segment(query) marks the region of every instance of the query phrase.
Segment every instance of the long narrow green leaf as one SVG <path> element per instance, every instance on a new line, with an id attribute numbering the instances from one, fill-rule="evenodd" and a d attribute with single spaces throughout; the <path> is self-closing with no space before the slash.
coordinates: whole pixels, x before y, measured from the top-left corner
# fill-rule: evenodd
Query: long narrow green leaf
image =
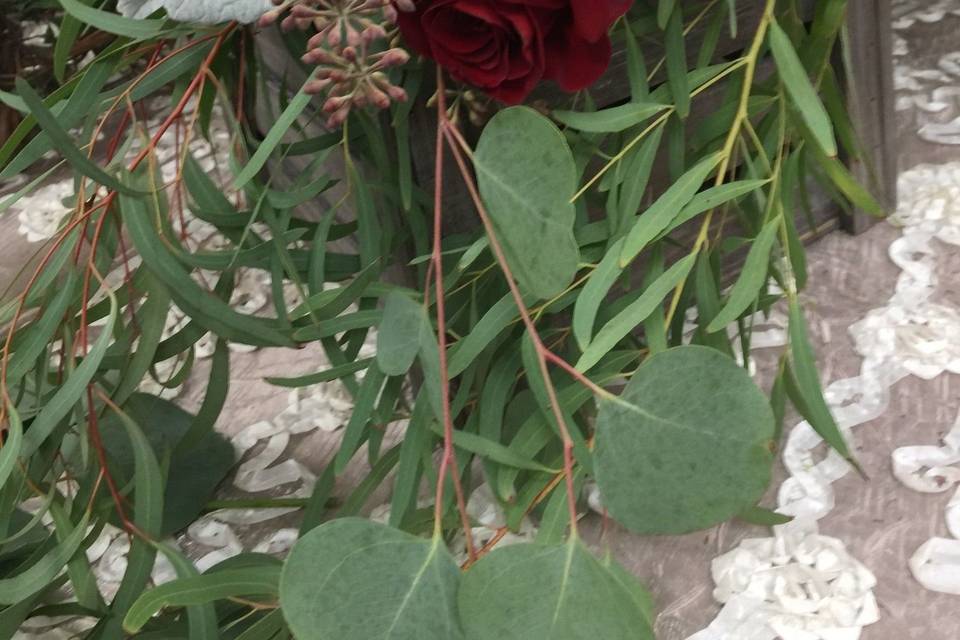
<path id="1" fill-rule="evenodd" d="M 662 30 L 666 29 L 669 21 L 675 10 L 677 4 L 676 0 L 658 0 L 657 5 L 657 26 Z"/>
<path id="2" fill-rule="evenodd" d="M 830 119 L 789 37 L 774 19 L 769 26 L 769 44 L 783 83 L 799 113 L 813 134 L 817 142 L 826 155 L 832 157 L 837 155 L 837 145 Z"/>
<path id="3" fill-rule="evenodd" d="M 519 311 L 511 294 L 506 294 L 490 307 L 474 325 L 469 334 L 456 344 L 450 355 L 449 372 L 451 377 L 459 375 L 471 365 L 481 353 L 488 346 L 514 321 L 519 318 Z M 528 296 L 524 301 L 528 305 L 532 303 L 532 296 Z"/>
<path id="4" fill-rule="evenodd" d="M 789 372 L 793 374 L 786 378 L 788 392 L 792 397 L 797 408 L 822 438 L 833 448 L 858 469 L 859 468 L 824 398 L 821 384 L 817 370 L 813 349 L 808 337 L 806 321 L 798 300 L 794 299 L 790 301 L 789 314 L 790 362 Z"/>
<path id="5" fill-rule="evenodd" d="M 188 634 L 189 640 L 220 640 L 217 614 L 212 601 L 200 599 L 195 599 L 192 601 L 176 603 L 187 608 Z M 174 568 L 179 579 L 161 586 L 157 589 L 173 584 L 181 584 L 203 578 L 196 566 L 177 549 L 171 545 L 159 543 L 158 547 Z M 136 611 L 137 605 L 145 596 L 141 596 L 124 618 L 124 625 Z M 274 567 L 262 566 L 256 569 L 256 573 L 262 573 L 266 568 L 267 572 Z M 147 594 L 156 594 L 157 588 L 147 592 Z M 211 576 L 223 574 L 212 573 Z"/>
<path id="6" fill-rule="evenodd" d="M 53 297 L 38 319 L 29 325 L 24 331 L 22 339 L 15 342 L 15 349 L 9 360 L 7 372 L 7 385 L 16 385 L 30 370 L 47 347 L 63 321 L 76 292 L 80 280 L 75 270 L 70 270 Z"/>
<path id="7" fill-rule="evenodd" d="M 180 579 L 159 586 L 143 594 L 128 611 L 123 624 L 124 629 L 130 633 L 136 633 L 149 621 L 152 616 L 164 608 L 209 603 L 233 597 L 250 597 L 277 596 L 281 567 L 262 566 L 254 569 L 241 569 L 218 571 L 203 575 Z"/>
<path id="8" fill-rule="evenodd" d="M 86 530 L 90 517 L 90 513 L 86 512 L 68 537 L 26 570 L 14 576 L 0 579 L 0 604 L 13 605 L 29 597 L 42 589 L 54 580 L 80 548 L 86 535 Z"/>
<path id="9" fill-rule="evenodd" d="M 91 349 L 81 362 L 45 405 L 31 424 L 24 437 L 23 457 L 32 455 L 81 399 L 87 387 L 92 381 L 112 339 L 118 312 L 116 298 L 110 293 L 111 306 L 109 315 Z"/>
<path id="10" fill-rule="evenodd" d="M 707 189 L 695 195 L 688 205 L 684 207 L 679 216 L 671 222 L 661 235 L 661 237 L 704 212 L 714 209 L 752 192 L 769 183 L 769 180 L 756 179 L 736 181 Z"/>
<path id="11" fill-rule="evenodd" d="M 782 217 L 778 216 L 765 225 L 753 243 L 749 252 L 743 269 L 731 292 L 727 303 L 720 312 L 709 324 L 706 330 L 711 333 L 724 329 L 743 314 L 756 299 L 761 288 L 767 279 L 771 251 L 782 221 Z"/>
<path id="12" fill-rule="evenodd" d="M 381 323 L 384 313 L 380 310 L 372 310 L 370 311 L 360 311 L 339 316 L 322 322 L 318 325 L 313 325 L 296 330 L 293 335 L 294 340 L 301 342 L 314 341 L 321 338 L 329 337 L 355 329 L 363 329 L 375 326 Z"/>
<path id="13" fill-rule="evenodd" d="M 365 370 L 374 362 L 374 358 L 366 358 L 330 368 L 324 371 L 297 377 L 286 378 L 276 377 L 266 377 L 265 381 L 275 386 L 295 388 L 304 387 L 340 379 L 345 376 Z"/>
<path id="14" fill-rule="evenodd" d="M 645 194 L 663 135 L 664 127 L 660 126 L 650 133 L 648 138 L 625 162 L 624 168 L 625 174 L 619 200 L 619 222 L 617 230 L 617 235 L 639 210 Z"/>
<path id="15" fill-rule="evenodd" d="M 592 112 L 554 111 L 553 115 L 555 119 L 567 126 L 580 131 L 591 133 L 614 133 L 622 131 L 642 123 L 668 107 L 663 104 L 630 102 L 626 104 Z"/>
<path id="16" fill-rule="evenodd" d="M 590 276 L 575 304 L 572 322 L 572 328 L 574 336 L 581 349 L 586 349 L 590 343 L 593 335 L 593 330 L 600 307 L 614 284 L 624 271 L 619 265 L 619 260 L 624 240 L 620 240 L 611 246 L 598 266 Z"/>
<path id="17" fill-rule="evenodd" d="M 143 20 L 124 17 L 112 12 L 101 10 L 87 6 L 78 0 L 58 0 L 65 10 L 82 22 L 105 32 L 125 37 L 137 39 L 149 39 L 155 37 L 162 29 L 165 24 L 165 20 L 159 19 Z"/>
<path id="18" fill-rule="evenodd" d="M 286 133 L 312 100 L 312 96 L 305 92 L 306 82 L 273 125 L 265 138 L 259 145 L 248 163 L 239 174 L 234 183 L 234 188 L 239 189 L 245 186 L 259 173 Z"/>
<path id="19" fill-rule="evenodd" d="M 50 110 L 56 117 L 62 129 L 69 130 L 82 122 L 83 118 L 93 109 L 100 98 L 100 91 L 116 70 L 120 59 L 118 55 L 109 55 L 87 66 L 83 71 L 65 102 L 50 102 L 59 92 L 55 92 L 45 99 L 44 104 L 51 104 Z M 52 148 L 52 143 L 47 133 L 41 131 L 21 148 L 4 146 L 4 153 L 0 153 L 0 164 L 4 167 L 0 173 L 0 179 L 9 178 L 25 170 Z M 65 92 L 70 89 L 69 84 L 60 89 Z M 17 155 L 7 162 L 8 157 L 18 151 Z M 12 136 L 10 142 L 13 142 L 16 136 Z"/>
<path id="20" fill-rule="evenodd" d="M 706 179 L 715 169 L 720 160 L 720 154 L 713 154 L 702 160 L 681 177 L 648 209 L 638 218 L 626 239 L 620 258 L 620 266 L 625 267 L 655 238 L 677 217 L 683 207 L 691 201 Z"/>
<path id="21" fill-rule="evenodd" d="M 367 429 L 377 400 L 383 387 L 385 376 L 376 366 L 369 367 L 361 384 L 351 416 L 345 429 L 340 448 L 335 459 L 335 471 L 338 476 L 344 471 L 356 451 L 363 442 L 367 433 Z"/>
<path id="22" fill-rule="evenodd" d="M 819 165 L 830 180 L 853 205 L 865 212 L 878 217 L 886 215 L 886 211 L 862 184 L 852 176 L 847 167 L 837 159 L 826 155 L 816 146 L 812 151 Z"/>
<path id="23" fill-rule="evenodd" d="M 67 14 L 61 19 L 59 33 L 54 46 L 53 59 L 53 67 L 54 77 L 62 84 L 65 78 L 67 65 L 71 56 L 71 51 L 82 29 L 82 23 L 74 16 Z M 82 3 L 89 5 L 93 0 L 78 0 Z"/>
<path id="24" fill-rule="evenodd" d="M 692 253 L 676 263 L 659 278 L 637 299 L 606 324 L 597 334 L 576 364 L 576 368 L 584 373 L 594 366 L 624 338 L 640 324 L 661 303 L 668 293 L 684 280 L 695 263 L 696 255 Z"/>
<path id="25" fill-rule="evenodd" d="M 53 114 L 47 109 L 42 100 L 26 80 L 19 77 L 16 80 L 16 88 L 40 126 L 49 137 L 53 145 L 62 156 L 79 172 L 97 182 L 115 191 L 131 195 L 142 195 L 141 193 L 123 185 L 117 178 L 108 174 L 87 157 L 74 143 L 67 131 L 63 129 Z"/>
<path id="26" fill-rule="evenodd" d="M 686 51 L 686 39 L 684 35 L 683 13 L 681 4 L 676 4 L 668 21 L 664 33 L 666 49 L 666 62 L 668 82 L 677 114 L 681 120 L 689 116 L 691 99 L 691 88 L 688 82 L 688 65 Z"/>
<path id="27" fill-rule="evenodd" d="M 165 244 L 158 236 L 157 230 L 154 226 L 154 217 L 149 211 L 144 200 L 121 195 L 120 202 L 122 215 L 132 241 L 147 268 L 164 283 L 179 307 L 192 319 L 221 337 L 257 346 L 294 346 L 293 342 L 275 323 L 265 319 L 241 314 L 217 296 L 201 288 L 165 249 Z"/>
<path id="28" fill-rule="evenodd" d="M 552 469 L 542 464 L 518 454 L 510 448 L 467 431 L 454 430 L 454 443 L 456 447 L 510 467 L 552 474 L 558 473 L 560 469 Z M 438 435 L 443 435 L 443 428 L 439 423 L 433 422 L 430 428 Z"/>
<path id="29" fill-rule="evenodd" d="M 135 391 L 153 363 L 164 329 L 170 304 L 170 297 L 165 287 L 152 276 L 148 276 L 143 286 L 148 298 L 137 315 L 137 323 L 140 333 L 136 352 L 131 355 L 119 385 L 114 393 L 114 401 L 121 404 Z"/>
<path id="30" fill-rule="evenodd" d="M 394 482 L 393 492 L 391 500 L 390 526 L 400 527 L 407 513 L 414 505 L 414 501 L 420 481 L 422 460 L 429 455 L 432 439 L 430 430 L 427 423 L 433 419 L 431 406 L 425 395 L 425 391 L 421 390 L 416 399 L 412 414 L 400 447 L 398 467 Z"/>
<path id="31" fill-rule="evenodd" d="M 15 467 L 22 447 L 23 433 L 22 422 L 16 408 L 11 404 L 7 404 L 8 424 L 9 424 L 6 437 L 0 446 L 0 487 L 4 487 Z"/>

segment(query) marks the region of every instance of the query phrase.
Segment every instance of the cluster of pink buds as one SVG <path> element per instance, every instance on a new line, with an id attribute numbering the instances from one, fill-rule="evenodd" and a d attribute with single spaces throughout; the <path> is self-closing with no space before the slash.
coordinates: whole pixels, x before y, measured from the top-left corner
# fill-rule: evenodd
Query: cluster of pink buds
<path id="1" fill-rule="evenodd" d="M 283 29 L 316 30 L 309 42 L 302 60 L 318 68 L 304 90 L 312 94 L 325 94 L 327 98 L 323 106 L 329 128 L 337 128 L 345 122 L 352 108 L 370 106 L 385 110 L 394 101 L 402 102 L 407 99 L 406 91 L 390 82 L 387 71 L 406 63 L 410 56 L 404 49 L 389 44 L 393 38 L 392 27 L 396 20 L 398 7 L 402 10 L 413 10 L 413 0 L 273 0 L 277 8 L 265 14 L 259 23 L 264 26 L 280 21 Z"/>

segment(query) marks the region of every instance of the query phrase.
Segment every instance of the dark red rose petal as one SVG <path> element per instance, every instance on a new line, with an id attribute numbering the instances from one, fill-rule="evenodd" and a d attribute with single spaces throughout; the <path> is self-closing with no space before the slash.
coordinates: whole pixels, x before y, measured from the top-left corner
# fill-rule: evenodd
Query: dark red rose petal
<path id="1" fill-rule="evenodd" d="M 587 88 L 599 79 L 609 65 L 611 54 L 611 42 L 606 35 L 593 42 L 583 39 L 571 25 L 564 33 L 555 34 L 547 46 L 546 58 L 547 64 L 544 77 L 555 81 L 564 91 L 573 92 Z"/>
<path id="2" fill-rule="evenodd" d="M 611 45 L 607 34 L 613 23 L 627 11 L 633 0 L 415 0 L 416 11 L 409 13 L 400 12 L 397 24 L 411 49 L 438 62 L 457 80 L 474 85 L 495 98 L 509 104 L 521 103 L 543 78 L 553 79 L 566 91 L 580 90 L 593 84 L 609 64 Z"/>
<path id="3" fill-rule="evenodd" d="M 634 0 L 570 0 L 573 13 L 573 19 L 572 23 L 576 31 L 587 41 L 593 42 L 607 36 L 608 32 L 615 21 L 626 13 Z"/>

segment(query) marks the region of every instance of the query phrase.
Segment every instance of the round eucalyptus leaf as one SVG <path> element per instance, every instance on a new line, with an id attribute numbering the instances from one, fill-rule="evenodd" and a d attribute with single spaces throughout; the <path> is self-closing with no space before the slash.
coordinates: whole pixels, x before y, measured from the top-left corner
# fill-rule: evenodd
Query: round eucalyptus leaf
<path id="1" fill-rule="evenodd" d="M 631 379 L 618 402 L 605 402 L 598 417 L 595 458 L 595 473 L 604 504 L 612 517 L 631 530 L 643 534 L 677 534 L 703 529 L 733 517 L 759 501 L 770 480 L 774 418 L 769 402 L 744 369 L 719 351 L 701 346 L 686 346 L 664 351 L 645 362 Z"/>
<path id="2" fill-rule="evenodd" d="M 483 558 L 464 575 L 458 598 L 463 629 L 467 640 L 653 640 L 642 586 L 624 571 L 616 573 L 596 559 L 575 537 L 563 545 L 520 544 L 499 548 Z"/>
<path id="3" fill-rule="evenodd" d="M 521 287 L 540 298 L 549 298 L 564 290 L 574 278 L 579 264 L 579 247 L 573 233 L 576 211 L 571 201 L 577 187 L 577 172 L 574 159 L 564 136 L 550 120 L 529 107 L 511 107 L 500 112 L 485 126 L 473 158 L 480 193 L 491 217 L 508 262 Z"/>
<path id="4" fill-rule="evenodd" d="M 297 542 L 285 562 L 280 582 L 280 604 L 290 629 L 298 640 L 456 640 L 462 637 L 457 618 L 456 597 L 460 571 L 440 538 L 430 539 L 419 538 L 390 527 L 359 518 L 345 518 L 331 521 L 312 530 Z"/>
<path id="5" fill-rule="evenodd" d="M 411 368 L 421 347 L 421 332 L 426 320 L 422 305 L 400 292 L 391 292 L 386 296 L 383 316 L 377 338 L 377 363 L 381 371 L 390 376 L 403 375 Z"/>

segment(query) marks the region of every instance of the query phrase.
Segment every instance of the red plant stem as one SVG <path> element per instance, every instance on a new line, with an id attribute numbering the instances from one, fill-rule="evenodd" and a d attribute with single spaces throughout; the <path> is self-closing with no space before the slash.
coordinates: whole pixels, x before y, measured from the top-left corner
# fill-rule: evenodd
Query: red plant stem
<path id="1" fill-rule="evenodd" d="M 245 120 L 246 82 L 247 64 L 247 37 L 240 37 L 240 53 L 238 79 L 237 101 L 235 107 L 238 123 L 242 126 Z"/>
<path id="2" fill-rule="evenodd" d="M 578 382 L 590 390 L 596 395 L 600 397 L 614 397 L 611 393 L 601 387 L 584 374 L 578 370 L 564 359 L 554 353 L 548 348 L 544 348 L 544 356 L 549 360 L 564 370 L 569 374 Z"/>
<path id="3" fill-rule="evenodd" d="M 3 349 L 3 357 L 0 363 L 0 388 L 5 402 L 11 402 L 8 391 L 7 378 L 11 343 L 17 327 L 22 316 L 25 302 L 30 292 L 46 266 L 60 247 L 62 246 L 73 230 L 87 219 L 96 211 L 109 205 L 109 202 L 101 202 L 67 225 L 44 256 L 27 283 L 24 290 L 20 295 L 20 301 L 7 333 Z M 0 406 L 0 421 L 6 414 L 6 403 Z M 0 432 L 5 431 L 6 427 L 0 424 Z"/>
<path id="4" fill-rule="evenodd" d="M 134 533 L 137 529 L 129 520 L 126 515 L 124 505 L 124 499 L 108 469 L 108 462 L 106 453 L 99 428 L 93 393 L 93 385 L 88 385 L 87 389 L 88 417 L 88 432 L 92 447 L 96 453 L 101 470 L 101 474 L 107 486 L 119 518 L 125 530 L 129 533 Z M 91 495 L 92 500 L 96 494 Z"/>
<path id="5" fill-rule="evenodd" d="M 114 217 L 117 230 L 120 254 L 122 258 L 124 270 L 124 283 L 128 290 L 131 302 L 135 299 L 135 290 L 133 284 L 133 274 L 130 268 L 129 260 L 129 256 L 125 241 L 121 222 L 119 216 Z M 135 312 L 134 305 L 130 303 L 129 308 L 130 320 L 136 334 L 139 335 L 140 331 L 137 321 Z"/>
<path id="6" fill-rule="evenodd" d="M 134 171 L 139 165 L 154 149 L 162 137 L 173 123 L 182 116 L 183 112 L 193 95 L 205 80 L 206 72 L 219 52 L 226 38 L 236 27 L 237 23 L 230 23 L 226 28 L 222 30 L 201 67 L 188 86 L 180 100 L 171 113 L 160 126 L 148 145 L 139 153 L 132 163 L 129 170 Z"/>
<path id="7" fill-rule="evenodd" d="M 444 447 L 438 475 L 435 503 L 435 534 L 440 532 L 443 513 L 443 496 L 446 476 L 449 470 L 454 485 L 458 509 L 464 531 L 469 558 L 473 561 L 476 557 L 471 529 L 453 443 L 453 424 L 451 415 L 445 309 L 445 295 L 443 285 L 442 246 L 442 214 L 444 143 L 442 131 L 446 110 L 442 72 L 438 65 L 438 110 L 442 114 L 438 119 L 435 164 L 435 177 L 432 272 L 435 285 L 437 332 L 438 337 L 441 398 L 444 433 Z"/>
<path id="8" fill-rule="evenodd" d="M 573 443 L 551 378 L 547 361 L 549 352 L 543 343 L 526 307 L 488 213 L 480 197 L 474 180 L 461 151 L 454 126 L 445 113 L 441 112 L 442 128 L 472 200 L 484 226 L 491 248 L 506 279 L 522 320 L 534 345 L 541 374 L 543 378 L 552 413 L 559 429 L 563 445 L 564 475 L 567 491 L 567 498 L 570 521 L 571 535 L 577 535 L 577 519 L 576 496 L 573 478 Z"/>
<path id="9" fill-rule="evenodd" d="M 7 377 L 11 344 L 28 296 L 44 268 L 75 227 L 84 223 L 84 234 L 91 215 L 99 209 L 105 210 L 91 242 L 92 248 L 85 277 L 81 322 L 82 341 L 85 354 L 88 346 L 86 317 L 89 297 L 89 282 L 91 271 L 95 270 L 94 263 L 98 241 L 104 222 L 117 194 L 110 191 L 102 201 L 85 212 L 81 209 L 80 215 L 65 228 L 32 275 L 23 292 L 6 338 L 0 373 L 0 386 L 5 401 L 0 408 L 0 435 L 8 429 L 2 423 L 6 416 L 7 403 L 11 401 L 8 390 Z M 134 172 L 155 148 L 164 134 L 174 122 L 178 120 L 195 92 L 203 83 L 206 73 L 227 37 L 236 27 L 236 23 L 230 23 L 219 35 L 211 50 L 179 102 L 150 141 L 131 163 L 128 170 Z M 138 533 L 137 529 L 126 517 L 121 496 L 107 466 L 107 457 L 100 436 L 93 399 L 93 385 L 87 387 L 89 437 L 97 455 L 101 470 L 122 523 L 129 533 Z M 107 396 L 100 394 L 108 404 L 112 403 Z M 156 61 L 156 51 L 152 61 Z"/>
<path id="10" fill-rule="evenodd" d="M 129 171 L 134 171 L 149 155 L 172 124 L 180 119 L 185 108 L 194 93 L 203 86 L 206 72 L 227 36 L 236 25 L 232 23 L 221 33 L 200 69 L 191 82 L 180 101 L 151 140 L 130 164 Z M 88 432 L 91 444 L 95 451 L 115 507 L 126 530 L 131 534 L 137 531 L 135 526 L 126 518 L 122 498 L 108 469 L 106 452 L 100 435 L 93 395 L 93 384 L 87 386 L 88 412 Z M 104 201 L 108 203 L 96 227 L 91 243 L 91 250 L 85 275 L 81 302 L 80 341 L 85 356 L 89 347 L 87 314 L 88 312 L 91 276 L 96 270 L 94 263 L 102 230 L 110 211 L 110 205 L 114 200 L 117 193 L 111 192 Z"/>

